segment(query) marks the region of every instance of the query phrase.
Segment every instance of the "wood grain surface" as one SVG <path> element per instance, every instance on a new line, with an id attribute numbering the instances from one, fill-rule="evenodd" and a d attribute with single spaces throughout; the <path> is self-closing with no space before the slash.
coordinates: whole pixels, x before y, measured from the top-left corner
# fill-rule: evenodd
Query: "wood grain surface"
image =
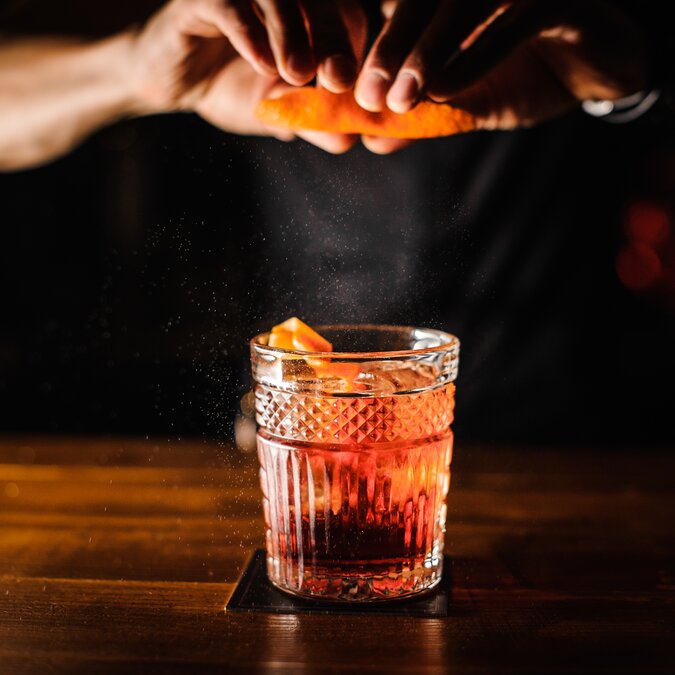
<path id="1" fill-rule="evenodd" d="M 383 616 L 228 614 L 223 609 L 249 554 L 263 543 L 255 458 L 231 448 L 199 442 L 6 437 L 0 440 L 0 670 L 1 674 L 66 672 L 85 673 L 205 672 L 318 673 L 675 673 L 675 455 L 667 450 L 509 447 L 456 447 L 446 540 L 453 560 L 450 617 L 441 619 Z"/>

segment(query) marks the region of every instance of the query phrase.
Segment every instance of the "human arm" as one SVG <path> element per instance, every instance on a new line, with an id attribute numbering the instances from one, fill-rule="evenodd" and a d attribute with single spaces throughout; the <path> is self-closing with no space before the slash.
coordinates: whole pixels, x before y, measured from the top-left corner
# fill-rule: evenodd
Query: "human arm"
<path id="1" fill-rule="evenodd" d="M 87 43 L 65 38 L 15 40 L 0 46 L 0 170 L 18 169 L 46 162 L 64 153 L 98 128 L 126 116 L 143 112 L 143 105 L 135 95 L 126 71 L 132 44 L 132 33 L 124 33 L 105 40 Z"/>
<path id="2" fill-rule="evenodd" d="M 241 57 L 223 31 L 230 28 L 210 15 L 215 3 L 210 0 L 174 0 L 158 11 L 140 28 L 131 28 L 107 39 L 86 41 L 69 38 L 16 38 L 0 46 L 0 170 L 14 170 L 38 165 L 65 154 L 95 130 L 125 117 L 180 111 L 195 112 L 226 131 L 243 134 L 270 135 L 288 139 L 293 136 L 265 125 L 256 119 L 254 111 L 259 99 L 288 87 L 277 75 L 258 73 Z M 308 133 L 305 138 L 331 152 L 342 152 L 354 143 L 354 139 L 343 135 Z"/>

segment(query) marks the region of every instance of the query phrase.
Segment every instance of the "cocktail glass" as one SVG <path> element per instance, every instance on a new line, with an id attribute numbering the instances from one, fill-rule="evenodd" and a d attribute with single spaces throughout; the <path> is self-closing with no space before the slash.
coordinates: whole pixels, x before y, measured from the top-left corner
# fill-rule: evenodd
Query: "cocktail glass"
<path id="1" fill-rule="evenodd" d="M 260 334 L 250 342 L 258 428 L 257 441 L 266 532 L 267 570 L 270 581 L 285 592 L 327 600 L 367 601 L 404 597 L 433 588 L 441 580 L 446 512 L 453 442 L 452 423 L 460 341 L 455 336 L 436 330 L 408 327 L 368 325 L 318 326 L 317 331 L 333 344 L 335 352 L 310 353 L 266 346 L 270 333 Z"/>

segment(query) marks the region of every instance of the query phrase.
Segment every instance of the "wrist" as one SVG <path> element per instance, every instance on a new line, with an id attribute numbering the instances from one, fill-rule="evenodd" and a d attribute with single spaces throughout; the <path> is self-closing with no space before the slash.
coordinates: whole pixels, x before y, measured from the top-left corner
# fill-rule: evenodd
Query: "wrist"
<path id="1" fill-rule="evenodd" d="M 175 20 L 165 12 L 161 12 L 142 27 L 132 27 L 119 37 L 124 41 L 124 63 L 122 75 L 126 83 L 131 115 L 146 115 L 174 112 L 187 109 L 183 102 L 185 85 L 184 79 L 189 79 L 182 69 L 188 65 L 184 61 L 190 56 L 185 37 L 175 24 Z M 171 2 L 167 8 L 173 7 Z"/>
<path id="2" fill-rule="evenodd" d="M 133 27 L 107 40 L 108 55 L 110 71 L 111 85 L 118 93 L 121 116 L 126 117 L 139 116 L 162 112 L 149 98 L 141 80 L 137 55 L 137 45 L 139 34 L 139 29 Z"/>

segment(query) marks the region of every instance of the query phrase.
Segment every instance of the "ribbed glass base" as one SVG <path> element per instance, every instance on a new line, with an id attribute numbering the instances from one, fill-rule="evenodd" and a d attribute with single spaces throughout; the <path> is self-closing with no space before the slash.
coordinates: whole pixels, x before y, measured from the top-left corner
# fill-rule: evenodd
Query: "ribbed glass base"
<path id="1" fill-rule="evenodd" d="M 418 441 L 385 443 L 347 447 L 310 443 L 281 442 L 260 431 L 258 440 L 266 533 L 268 577 L 279 588 L 296 594 L 333 600 L 377 600 L 402 597 L 430 589 L 440 580 L 446 516 L 445 500 L 449 486 L 452 445 L 452 432 Z"/>

